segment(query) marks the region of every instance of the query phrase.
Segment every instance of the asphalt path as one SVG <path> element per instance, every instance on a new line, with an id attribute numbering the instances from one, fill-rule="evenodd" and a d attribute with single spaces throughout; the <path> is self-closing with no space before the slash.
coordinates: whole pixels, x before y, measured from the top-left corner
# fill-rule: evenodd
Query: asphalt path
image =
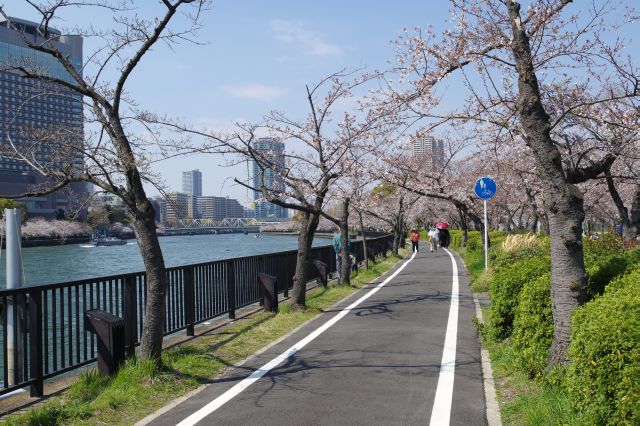
<path id="1" fill-rule="evenodd" d="M 154 419 L 152 425 L 198 424 L 237 425 L 421 425 L 427 424 L 482 425 L 486 422 L 479 344 L 477 334 L 471 323 L 474 307 L 462 262 L 457 258 L 459 286 L 457 321 L 449 319 L 452 303 L 453 264 L 449 254 L 440 248 L 437 253 L 421 252 L 412 260 L 400 263 L 380 280 L 338 304 L 268 349 L 242 365 L 234 368 L 201 391 Z M 458 334 L 450 337 L 455 343 L 455 366 L 441 367 L 447 327 L 452 328 L 452 320 Z M 368 298 L 345 313 L 343 309 L 354 303 L 400 267 L 400 272 Z M 451 393 L 442 377 L 453 370 L 455 374 Z M 440 403 L 434 403 L 437 388 Z M 300 348 L 299 342 L 306 338 L 307 343 Z M 252 381 L 244 380 L 252 374 Z"/>

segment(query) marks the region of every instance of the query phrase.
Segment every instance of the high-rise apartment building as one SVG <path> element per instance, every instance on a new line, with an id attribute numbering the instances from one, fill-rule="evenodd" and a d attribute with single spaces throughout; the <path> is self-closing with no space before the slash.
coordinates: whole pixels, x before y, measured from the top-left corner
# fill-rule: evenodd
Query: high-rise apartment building
<path id="1" fill-rule="evenodd" d="M 167 195 L 167 199 L 159 200 L 157 209 L 162 213 L 158 215 L 162 223 L 172 226 L 177 226 L 180 219 L 209 219 L 217 221 L 229 218 L 243 218 L 245 208 L 235 199 L 231 199 L 227 197 L 207 196 L 195 197 L 182 193 L 172 193 Z"/>
<path id="2" fill-rule="evenodd" d="M 182 192 L 189 195 L 196 197 L 202 196 L 202 173 L 196 169 L 197 170 L 186 171 L 182 172 Z"/>
<path id="3" fill-rule="evenodd" d="M 70 142 L 83 144 L 83 117 L 81 96 L 60 85 L 22 77 L 15 68 L 22 67 L 40 74 L 44 74 L 71 82 L 73 78 L 54 57 L 46 53 L 29 48 L 26 41 L 44 44 L 45 40 L 39 32 L 39 24 L 16 18 L 0 19 L 0 186 L 2 195 L 15 195 L 23 193 L 46 182 L 31 166 L 14 155 L 10 146 L 10 141 L 22 152 L 27 152 L 39 163 L 54 167 L 58 162 L 69 160 L 53 144 L 35 143 L 36 134 L 47 132 L 51 134 L 62 130 Z M 88 185 L 84 183 L 73 183 L 63 190 L 45 196 L 22 198 L 18 200 L 25 203 L 29 215 L 36 216 L 54 217 L 59 210 L 70 211 L 76 209 L 79 195 L 88 192 Z M 56 49 L 69 58 L 76 70 L 80 73 L 82 68 L 82 37 L 62 34 L 57 30 L 49 28 L 47 38 Z M 83 157 L 79 154 L 72 159 L 76 167 L 82 167 Z"/>
<path id="4" fill-rule="evenodd" d="M 198 208 L 198 214 L 196 218 L 203 219 L 210 219 L 218 221 L 227 218 L 244 218 L 244 207 L 235 199 L 231 199 L 227 197 L 204 196 L 202 197 L 197 197 L 196 200 Z"/>
<path id="5" fill-rule="evenodd" d="M 162 213 L 162 223 L 172 226 L 176 226 L 179 220 L 192 217 L 189 213 L 189 208 L 192 203 L 189 195 L 182 193 L 173 193 L 167 194 L 167 198 L 163 201 L 161 209 Z"/>
<path id="6" fill-rule="evenodd" d="M 263 184 L 268 190 L 284 192 L 285 188 L 284 181 L 278 172 L 284 170 L 285 164 L 284 143 L 274 138 L 260 138 L 253 143 L 253 148 L 268 161 L 275 166 L 275 170 L 268 168 L 262 169 L 257 161 L 253 161 L 253 184 L 255 188 L 260 188 Z M 254 191 L 254 197 L 256 214 L 256 218 L 269 219 L 282 219 L 288 217 L 287 209 L 267 201 L 263 199 L 263 194 L 259 191 Z"/>
<path id="7" fill-rule="evenodd" d="M 427 167 L 441 166 L 444 165 L 444 142 L 432 136 L 423 136 L 421 137 L 416 137 L 411 143 L 412 153 L 413 157 L 424 161 Z"/>

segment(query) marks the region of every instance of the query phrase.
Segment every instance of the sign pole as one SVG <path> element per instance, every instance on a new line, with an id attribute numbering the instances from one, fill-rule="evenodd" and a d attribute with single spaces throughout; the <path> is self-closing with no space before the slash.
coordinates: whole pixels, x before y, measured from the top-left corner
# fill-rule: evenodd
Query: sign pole
<path id="1" fill-rule="evenodd" d="M 484 248 L 485 268 L 486 272 L 488 269 L 488 237 L 487 204 L 487 200 L 492 198 L 495 194 L 497 190 L 497 186 L 495 181 L 489 177 L 485 176 L 477 180 L 474 189 L 475 194 L 481 199 L 483 200 L 484 212 Z"/>
<path id="2" fill-rule="evenodd" d="M 483 200 L 484 208 L 484 249 L 485 267 L 485 271 L 489 270 L 488 269 L 488 236 L 487 215 L 487 200 L 485 199 Z"/>

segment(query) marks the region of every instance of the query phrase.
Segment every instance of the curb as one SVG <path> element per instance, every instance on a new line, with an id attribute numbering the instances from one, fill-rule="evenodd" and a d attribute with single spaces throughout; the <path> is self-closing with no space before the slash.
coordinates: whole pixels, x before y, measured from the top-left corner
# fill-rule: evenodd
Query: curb
<path id="1" fill-rule="evenodd" d="M 481 342 L 481 360 L 483 376 L 483 383 L 486 405 L 486 413 L 487 421 L 489 426 L 502 426 L 499 406 L 497 401 L 494 381 L 492 367 L 488 351 Z M 475 294 L 472 292 L 476 315 L 479 322 L 484 324 L 484 320 L 479 301 Z"/>

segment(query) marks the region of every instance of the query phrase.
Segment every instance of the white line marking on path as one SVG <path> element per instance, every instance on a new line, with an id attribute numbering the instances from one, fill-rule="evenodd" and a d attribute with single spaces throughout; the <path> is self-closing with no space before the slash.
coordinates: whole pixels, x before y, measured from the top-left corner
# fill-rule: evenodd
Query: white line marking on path
<path id="1" fill-rule="evenodd" d="M 452 401 L 455 369 L 457 337 L 459 290 L 458 270 L 456 260 L 449 250 L 445 249 L 452 261 L 453 277 L 452 281 L 451 302 L 448 320 L 441 365 L 436 393 L 430 421 L 430 426 L 443 425 L 449 425 L 450 419 Z"/>
<path id="2" fill-rule="evenodd" d="M 284 352 L 255 371 L 249 376 L 203 407 L 180 422 L 177 426 L 192 426 L 212 413 L 253 384 L 263 376 L 300 350 L 349 313 L 353 309 L 370 297 L 399 274 L 414 258 L 416 254 L 415 251 L 412 256 L 391 275 L 363 296 L 345 308 L 335 316 Z"/>

